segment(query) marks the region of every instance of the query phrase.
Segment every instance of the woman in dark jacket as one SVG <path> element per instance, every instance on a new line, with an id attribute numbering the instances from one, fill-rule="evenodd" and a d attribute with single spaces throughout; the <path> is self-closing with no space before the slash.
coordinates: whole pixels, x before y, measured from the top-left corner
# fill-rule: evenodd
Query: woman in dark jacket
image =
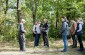
<path id="1" fill-rule="evenodd" d="M 77 22 L 78 22 L 77 25 L 76 33 L 78 38 L 78 41 L 80 45 L 80 49 L 77 51 L 83 51 L 84 49 L 82 39 L 82 35 L 83 33 L 82 32 L 83 22 L 82 18 L 79 18 Z"/>

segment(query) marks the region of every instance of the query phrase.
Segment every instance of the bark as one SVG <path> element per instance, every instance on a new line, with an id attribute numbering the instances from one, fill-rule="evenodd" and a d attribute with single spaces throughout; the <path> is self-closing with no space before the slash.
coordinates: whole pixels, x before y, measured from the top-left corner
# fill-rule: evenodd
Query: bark
<path id="1" fill-rule="evenodd" d="M 33 21 L 33 26 L 35 24 L 36 18 L 37 7 L 37 3 L 33 0 L 31 2 L 32 7 L 31 11 L 32 9 L 32 13 Z"/>
<path id="2" fill-rule="evenodd" d="M 5 14 L 7 14 L 8 6 L 8 0 L 6 0 L 6 7 Z"/>
<path id="3" fill-rule="evenodd" d="M 17 0 L 17 11 L 18 23 L 21 21 L 21 16 L 20 18 L 21 12 L 20 1 L 21 0 Z"/>

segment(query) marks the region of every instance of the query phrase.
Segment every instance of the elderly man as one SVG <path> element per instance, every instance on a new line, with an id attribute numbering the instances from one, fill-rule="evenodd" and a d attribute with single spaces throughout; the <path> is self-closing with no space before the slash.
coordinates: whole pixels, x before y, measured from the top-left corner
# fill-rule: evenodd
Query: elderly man
<path id="1" fill-rule="evenodd" d="M 25 42 L 25 38 L 24 34 L 26 31 L 24 29 L 24 25 L 26 21 L 23 19 L 21 19 L 21 22 L 20 22 L 18 27 L 19 31 L 18 36 L 19 34 L 18 39 L 19 39 L 20 51 L 25 51 L 26 49 Z"/>

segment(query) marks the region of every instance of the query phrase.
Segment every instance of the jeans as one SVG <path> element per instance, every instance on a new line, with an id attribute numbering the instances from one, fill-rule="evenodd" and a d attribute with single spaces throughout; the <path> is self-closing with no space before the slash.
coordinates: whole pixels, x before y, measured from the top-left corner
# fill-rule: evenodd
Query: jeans
<path id="1" fill-rule="evenodd" d="M 73 47 L 77 47 L 77 41 L 74 33 L 72 36 L 73 43 Z"/>
<path id="2" fill-rule="evenodd" d="M 67 36 L 68 35 L 62 35 L 63 40 L 64 44 L 64 51 L 67 51 L 68 47 Z"/>
<path id="3" fill-rule="evenodd" d="M 80 43 L 80 50 L 83 50 L 84 49 L 82 39 L 82 34 L 77 34 L 79 45 Z"/>
<path id="4" fill-rule="evenodd" d="M 40 34 L 35 34 L 35 36 L 34 47 L 39 45 L 39 42 Z"/>

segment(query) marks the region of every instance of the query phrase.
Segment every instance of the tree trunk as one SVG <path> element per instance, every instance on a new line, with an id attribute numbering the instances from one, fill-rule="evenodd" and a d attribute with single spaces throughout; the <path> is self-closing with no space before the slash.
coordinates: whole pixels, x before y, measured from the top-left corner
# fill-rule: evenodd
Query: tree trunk
<path id="1" fill-rule="evenodd" d="M 59 10 L 59 0 L 57 2 L 57 6 L 56 17 L 56 29 L 57 27 L 57 23 L 59 22 L 58 18 L 59 18 L 58 8 Z"/>
<path id="2" fill-rule="evenodd" d="M 31 8 L 32 12 L 33 20 L 33 24 L 34 26 L 36 20 L 36 16 L 37 6 L 37 2 L 36 4 L 37 0 L 36 2 L 33 0 L 31 0 L 32 10 Z"/>
<path id="3" fill-rule="evenodd" d="M 21 13 L 20 1 L 21 0 L 17 0 L 17 11 L 18 23 L 20 23 L 21 19 L 20 15 Z"/>
<path id="4" fill-rule="evenodd" d="M 5 14 L 7 14 L 8 6 L 8 0 L 6 0 L 6 7 Z"/>

